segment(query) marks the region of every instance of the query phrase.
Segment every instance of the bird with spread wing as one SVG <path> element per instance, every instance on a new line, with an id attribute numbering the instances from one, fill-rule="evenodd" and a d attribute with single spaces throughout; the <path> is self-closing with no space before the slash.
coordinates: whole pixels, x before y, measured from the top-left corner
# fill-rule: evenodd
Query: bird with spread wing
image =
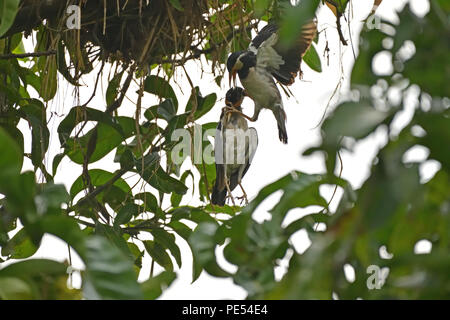
<path id="1" fill-rule="evenodd" d="M 276 79 L 280 84 L 288 86 L 294 83 L 296 77 L 299 72 L 301 73 L 300 66 L 302 58 L 311 45 L 317 31 L 317 25 L 315 20 L 305 23 L 297 40 L 290 47 L 284 47 L 279 41 L 279 37 L 278 32 L 279 28 L 277 24 L 270 23 L 263 28 L 252 41 L 248 49 L 244 51 L 233 52 L 228 58 L 227 63 L 227 68 L 229 75 L 230 86 L 233 79 L 235 86 L 237 73 L 241 82 L 246 91 L 246 94 L 253 99 L 255 106 L 254 115 L 250 117 L 242 115 L 252 122 L 257 120 L 260 112 L 263 108 L 270 109 L 273 113 L 277 121 L 280 142 L 287 143 L 288 138 L 286 128 L 286 114 L 284 110 L 281 95 L 275 81 Z"/>
<path id="2" fill-rule="evenodd" d="M 243 199 L 248 203 L 246 193 L 240 182 L 248 170 L 257 148 L 258 140 L 257 132 L 255 128 L 248 128 L 247 120 L 240 114 L 242 110 L 241 105 L 245 95 L 244 89 L 239 87 L 235 87 L 228 90 L 225 101 L 226 105 L 222 110 L 219 123 L 216 130 L 214 152 L 215 150 L 216 176 L 216 181 L 212 192 L 211 199 L 212 204 L 221 206 L 225 205 L 227 194 L 229 194 L 234 205 L 235 203 L 231 193 L 235 189 L 238 184 L 243 192 Z"/>

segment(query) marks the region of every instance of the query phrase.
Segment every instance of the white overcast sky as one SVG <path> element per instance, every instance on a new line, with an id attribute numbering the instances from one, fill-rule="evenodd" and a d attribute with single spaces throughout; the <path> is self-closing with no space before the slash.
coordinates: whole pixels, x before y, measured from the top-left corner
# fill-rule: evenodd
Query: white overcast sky
<path id="1" fill-rule="evenodd" d="M 249 125 L 258 129 L 259 145 L 253 162 L 243 181 L 243 185 L 251 201 L 261 188 L 293 170 L 297 170 L 309 173 L 320 173 L 325 171 L 322 157 L 317 154 L 303 158 L 300 153 L 319 142 L 320 132 L 317 127 L 326 109 L 327 104 L 342 76 L 342 87 L 334 97 L 327 112 L 331 111 L 337 101 L 348 96 L 349 73 L 354 62 L 354 58 L 351 46 L 343 47 L 339 41 L 335 25 L 335 18 L 329 9 L 324 7 L 317 13 L 320 35 L 317 50 L 322 59 L 322 73 L 315 73 L 302 62 L 303 80 L 297 80 L 290 88 L 295 98 L 283 97 L 287 118 L 288 145 L 284 145 L 279 141 L 275 119 L 270 111 L 263 110 L 257 122 Z M 241 288 L 233 284 L 232 280 L 213 278 L 204 272 L 196 282 L 192 285 L 192 258 L 188 246 L 181 238 L 177 237 L 177 243 L 181 247 L 183 264 L 181 269 L 176 269 L 178 277 L 169 289 L 162 294 L 161 299 L 244 299 L 247 293 Z M 342 176 L 351 182 L 354 188 L 358 188 L 369 175 L 371 162 L 379 147 L 383 146 L 387 140 L 385 131 L 380 130 L 357 144 L 353 153 L 344 152 L 342 156 L 344 165 Z M 200 72 L 200 62 L 191 61 L 186 66 L 193 83 L 199 86 L 203 95 L 215 92 L 218 97 L 218 102 L 212 110 L 201 119 L 200 123 L 218 121 L 225 94 L 228 88 L 225 80 L 221 88 L 216 85 L 211 74 Z M 54 236 L 45 235 L 39 251 L 32 258 L 49 258 L 61 261 L 68 260 L 68 246 Z M 57 95 L 48 108 L 49 112 L 67 115 L 71 107 L 76 105 L 73 88 L 60 78 Z M 357 54 L 357 41 L 362 22 L 368 15 L 373 4 L 372 0 L 353 0 L 353 17 L 351 21 L 351 29 L 354 49 Z M 74 165 L 66 156 L 61 163 L 55 178 L 57 183 L 64 183 L 68 189 L 76 178 L 81 174 L 81 166 Z M 395 23 L 397 19 L 395 12 L 404 6 L 406 0 L 383 0 L 376 14 Z M 180 108 L 184 108 L 190 94 L 190 86 L 183 73 L 179 70 L 174 88 L 179 99 Z M 61 151 L 56 131 L 58 125 L 62 118 L 53 117 L 50 125 L 52 129 L 51 144 L 46 159 L 50 169 L 53 157 Z M 254 219 L 258 221 L 270 219 L 268 212 L 281 196 L 281 191 L 266 199 L 255 212 Z M 119 114 L 132 116 L 135 110 L 136 84 L 130 90 L 129 100 L 125 99 L 124 104 L 119 110 Z M 298 231 L 290 240 L 297 251 L 301 253 L 310 245 L 306 232 Z M 102 110 L 105 108 L 104 96 L 107 86 L 107 72 L 97 95 L 88 106 Z M 89 169 L 100 168 L 113 171 L 120 166 L 112 162 L 114 151 L 106 157 L 92 164 Z M 90 97 L 95 79 L 88 78 L 80 91 L 81 104 Z M 396 120 L 396 124 L 399 129 L 410 119 L 411 111 L 416 105 L 413 97 L 409 107 Z M 429 9 L 428 0 L 413 0 L 412 8 L 417 14 L 424 15 Z M 294 220 L 307 213 L 314 212 L 312 207 L 304 209 L 294 209 L 289 212 L 284 223 Z M 429 161 L 421 170 L 423 180 L 431 177 L 437 169 L 436 163 Z M 23 120 L 19 125 L 25 137 L 25 152 L 30 152 L 30 130 Z M 149 278 L 150 260 L 146 254 L 143 262 L 143 266 L 139 279 L 143 281 Z M 408 160 L 424 159 L 427 155 L 427 150 L 418 148 L 408 154 Z M 197 191 L 192 197 L 189 189 L 181 204 L 200 205 Z M 389 68 L 390 64 L 386 57 L 379 56 L 376 68 L 381 72 Z M 276 271 L 277 278 L 281 277 L 285 271 L 290 253 L 281 262 Z M 143 108 L 149 107 L 157 103 L 157 99 L 147 94 L 143 100 Z M 253 102 L 246 98 L 243 105 L 244 113 L 251 115 L 253 111 Z M 72 253 L 74 269 L 82 269 L 84 265 L 78 256 Z M 235 271 L 236 267 L 219 258 L 221 266 L 230 271 Z M 329 65 L 323 55 L 327 39 L 330 50 Z M 320 189 L 326 199 L 330 198 L 333 187 Z M 79 274 L 75 273 L 73 283 L 76 288 L 81 284 Z M 127 181 L 131 186 L 138 180 L 129 174 Z M 349 39 L 348 25 L 343 21 L 345 38 Z M 27 51 L 33 50 L 33 44 L 27 40 L 26 47 Z M 339 191 L 331 206 L 335 207 L 341 194 Z M 23 170 L 32 169 L 31 163 L 26 161 Z M 188 179 L 186 185 L 191 188 L 192 182 Z M 162 269 L 156 266 L 155 273 L 159 273 Z M 241 195 L 239 188 L 233 194 Z M 187 162 L 182 168 L 190 168 Z M 217 255 L 221 256 L 221 250 L 217 250 Z M 146 190 L 153 190 L 146 185 Z"/>

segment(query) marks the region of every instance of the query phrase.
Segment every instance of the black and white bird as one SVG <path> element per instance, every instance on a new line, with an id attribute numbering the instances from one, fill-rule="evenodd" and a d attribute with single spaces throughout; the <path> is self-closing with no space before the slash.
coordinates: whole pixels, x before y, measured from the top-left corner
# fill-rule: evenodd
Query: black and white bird
<path id="1" fill-rule="evenodd" d="M 247 117 L 248 121 L 257 121 L 261 109 L 266 108 L 272 111 L 277 121 L 280 142 L 287 143 L 288 138 L 286 128 L 286 114 L 284 110 L 281 96 L 274 79 L 283 85 L 290 86 L 294 81 L 299 71 L 301 75 L 300 65 L 302 58 L 310 46 L 317 32 L 317 26 L 315 21 L 311 21 L 303 26 L 301 34 L 295 43 L 286 49 L 279 43 L 278 28 L 276 24 L 270 23 L 263 28 L 252 41 L 248 49 L 244 51 L 235 52 L 230 55 L 227 61 L 227 67 L 229 74 L 230 87 L 232 80 L 236 83 L 236 74 L 238 74 L 241 82 L 246 91 L 246 94 L 254 100 L 255 106 L 254 114 L 251 118 Z"/>
<path id="2" fill-rule="evenodd" d="M 257 133 L 255 128 L 248 128 L 247 120 L 241 115 L 242 110 L 241 105 L 245 95 L 245 90 L 239 87 L 235 87 L 228 90 L 225 101 L 226 105 L 222 110 L 219 123 L 216 129 L 215 142 L 214 146 L 216 167 L 216 179 L 211 198 L 211 204 L 222 206 L 224 205 L 228 194 L 229 194 L 234 205 L 235 203 L 231 193 L 238 184 L 243 192 L 243 197 L 248 204 L 246 192 L 242 186 L 241 181 L 248 170 L 257 148 L 258 140 Z"/>

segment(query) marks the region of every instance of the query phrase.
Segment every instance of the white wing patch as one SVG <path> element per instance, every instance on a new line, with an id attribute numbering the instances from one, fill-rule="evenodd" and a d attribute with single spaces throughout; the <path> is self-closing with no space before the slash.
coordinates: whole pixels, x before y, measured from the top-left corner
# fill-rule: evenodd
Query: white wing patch
<path id="1" fill-rule="evenodd" d="M 279 67 L 285 63 L 283 59 L 276 51 L 274 47 L 278 40 L 278 34 L 274 33 L 261 44 L 256 53 L 257 55 L 257 67 L 264 68 L 270 70 L 279 70 Z M 254 47 L 252 51 L 256 49 L 254 49 Z"/>

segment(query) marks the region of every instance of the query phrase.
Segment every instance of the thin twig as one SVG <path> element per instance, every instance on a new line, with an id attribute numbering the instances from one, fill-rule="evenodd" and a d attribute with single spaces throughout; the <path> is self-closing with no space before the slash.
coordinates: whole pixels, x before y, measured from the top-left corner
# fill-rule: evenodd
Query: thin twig
<path id="1" fill-rule="evenodd" d="M 120 107 L 128 89 L 130 85 L 134 75 L 134 71 L 136 70 L 136 66 L 134 63 L 130 68 L 128 76 L 123 85 L 120 94 L 119 98 L 116 100 L 111 104 L 107 106 L 106 111 L 108 113 L 112 114 L 116 109 Z"/>
<path id="2" fill-rule="evenodd" d="M 337 152 L 337 153 L 340 163 L 340 170 L 338 178 L 341 178 L 343 170 L 343 162 L 340 153 L 340 151 Z M 337 191 L 338 186 L 336 183 L 334 190 L 330 199 L 327 203 L 327 208 L 329 208 L 329 206 L 334 198 L 335 195 Z M 318 227 L 319 223 L 317 223 L 314 229 L 315 232 L 317 232 Z M 326 208 L 324 208 L 317 214 L 321 214 L 324 213 Z"/>
<path id="3" fill-rule="evenodd" d="M 207 54 L 211 53 L 221 46 L 228 44 L 228 43 L 234 36 L 234 32 L 231 32 L 226 38 L 225 40 L 217 44 L 214 44 L 210 47 L 206 49 L 200 50 L 195 47 L 190 46 L 190 49 L 196 52 L 186 57 L 184 57 L 180 59 L 163 59 L 158 62 L 158 63 L 163 64 L 172 64 L 181 65 L 185 63 L 186 61 L 199 58 L 202 54 Z M 245 31 L 248 31 L 252 29 L 258 25 L 256 24 L 257 23 L 249 25 L 246 29 L 245 27 Z"/>
<path id="4" fill-rule="evenodd" d="M 49 50 L 51 51 L 41 52 L 35 52 L 19 54 L 14 54 L 12 53 L 0 55 L 0 59 L 12 59 L 23 58 L 34 57 L 47 56 L 54 55 L 56 54 L 56 50 Z"/>
<path id="5" fill-rule="evenodd" d="M 340 19 L 342 15 L 339 11 L 336 20 L 338 33 L 340 40 L 341 41 L 343 45 L 347 46 L 348 44 L 344 37 L 343 33 L 342 32 L 342 27 L 340 21 Z"/>

